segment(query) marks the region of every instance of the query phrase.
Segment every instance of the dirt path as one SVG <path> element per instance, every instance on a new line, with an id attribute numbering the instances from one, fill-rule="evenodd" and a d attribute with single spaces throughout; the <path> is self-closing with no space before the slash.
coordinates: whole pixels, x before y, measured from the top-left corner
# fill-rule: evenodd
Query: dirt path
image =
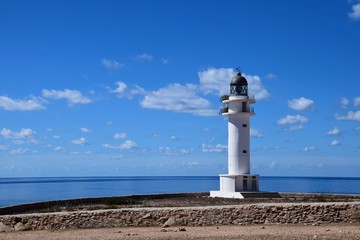
<path id="1" fill-rule="evenodd" d="M 38 231 L 18 232 L 0 233 L 0 240 L 7 240 L 13 239 L 22 240 L 36 240 L 40 239 L 57 240 L 87 240 L 104 239 L 108 240 L 123 239 L 142 239 L 146 240 L 157 239 L 246 239 L 336 239 L 360 239 L 360 223 L 355 224 L 330 224 L 317 226 L 291 225 L 261 225 L 241 226 L 197 227 L 187 227 L 159 228 L 155 227 L 141 228 L 114 228 L 92 229 L 58 230 L 60 231 Z"/>

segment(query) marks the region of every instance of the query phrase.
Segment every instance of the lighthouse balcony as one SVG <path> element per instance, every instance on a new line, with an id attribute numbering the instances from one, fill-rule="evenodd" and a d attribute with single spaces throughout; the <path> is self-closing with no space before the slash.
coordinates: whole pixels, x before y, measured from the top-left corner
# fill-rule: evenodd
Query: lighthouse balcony
<path id="1" fill-rule="evenodd" d="M 221 108 L 219 112 L 219 115 L 223 115 L 240 114 L 246 114 L 252 116 L 256 115 L 255 114 L 254 107 L 251 107 L 247 109 L 241 109 L 244 111 L 235 111 L 231 109 L 228 108 L 230 107 L 223 107 L 225 108 Z"/>
<path id="2" fill-rule="evenodd" d="M 225 108 L 221 108 L 219 112 L 219 115 L 223 115 L 228 113 L 229 109 L 228 107 L 223 107 Z"/>
<path id="3" fill-rule="evenodd" d="M 252 104 L 256 102 L 255 97 L 256 96 L 253 95 L 249 96 L 249 100 L 250 104 Z"/>
<path id="4" fill-rule="evenodd" d="M 229 95 L 224 95 L 220 97 L 219 101 L 222 102 L 228 100 L 229 100 Z"/>

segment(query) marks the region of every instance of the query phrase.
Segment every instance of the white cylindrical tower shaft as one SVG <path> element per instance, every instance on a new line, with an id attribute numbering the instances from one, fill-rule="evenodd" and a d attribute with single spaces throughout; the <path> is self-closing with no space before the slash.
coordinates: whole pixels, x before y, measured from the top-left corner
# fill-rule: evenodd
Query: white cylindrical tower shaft
<path id="1" fill-rule="evenodd" d="M 249 139 L 250 135 L 250 130 L 249 132 L 250 127 L 249 114 L 234 114 L 234 115 L 228 115 L 228 174 L 233 175 L 246 174 L 250 174 L 250 143 Z"/>
<path id="2" fill-rule="evenodd" d="M 250 102 L 248 96 L 230 96 L 228 100 L 227 99 L 228 105 L 228 174 L 232 175 L 245 174 L 250 174 L 250 115 L 253 113 L 250 110 Z"/>

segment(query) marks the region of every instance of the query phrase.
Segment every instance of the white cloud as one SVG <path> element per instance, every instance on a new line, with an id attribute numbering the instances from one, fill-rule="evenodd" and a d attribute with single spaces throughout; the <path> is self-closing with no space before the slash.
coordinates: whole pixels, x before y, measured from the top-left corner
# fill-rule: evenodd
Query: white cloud
<path id="1" fill-rule="evenodd" d="M 250 128 L 250 136 L 252 137 L 259 138 L 263 137 L 263 133 L 262 135 L 259 129 Z"/>
<path id="2" fill-rule="evenodd" d="M 28 141 L 31 143 L 36 145 L 40 143 L 41 142 L 37 139 L 32 138 Z"/>
<path id="3" fill-rule="evenodd" d="M 115 133 L 113 137 L 115 139 L 124 139 L 126 136 L 126 134 L 124 133 Z"/>
<path id="4" fill-rule="evenodd" d="M 190 168 L 202 166 L 201 165 L 198 161 L 190 161 L 192 162 L 185 161 L 187 162 L 183 161 L 182 164 L 184 167 Z"/>
<path id="5" fill-rule="evenodd" d="M 353 112 L 354 111 L 349 111 L 346 115 L 342 116 L 338 114 L 334 114 L 336 115 L 334 116 L 336 120 L 343 120 L 356 121 L 360 121 L 360 109 L 359 111 Z"/>
<path id="6" fill-rule="evenodd" d="M 24 142 L 23 140 L 16 139 L 18 140 L 13 140 L 12 143 L 16 145 L 20 145 L 25 143 Z"/>
<path id="7" fill-rule="evenodd" d="M 351 11 L 348 15 L 351 19 L 358 20 L 360 19 L 360 3 L 358 3 L 353 5 L 352 4 L 352 9 Z"/>
<path id="8" fill-rule="evenodd" d="M 225 94 L 229 94 L 229 85 L 231 80 L 237 73 L 231 68 L 210 68 L 206 70 L 198 72 L 198 74 L 200 81 L 200 87 L 204 92 L 206 94 L 214 94 L 220 96 Z M 251 75 L 241 74 L 246 78 L 248 82 L 249 90 L 249 95 L 255 95 L 256 99 L 261 100 L 269 97 L 270 95 L 263 85 L 259 76 L 255 75 Z"/>
<path id="9" fill-rule="evenodd" d="M 128 93 L 130 96 L 138 95 L 142 95 L 145 94 L 145 90 L 142 88 L 136 85 L 135 84 L 134 88 L 130 89 Z"/>
<path id="10" fill-rule="evenodd" d="M 286 131 L 292 131 L 301 130 L 305 127 L 301 124 L 297 125 L 291 125 L 286 128 L 283 129 Z"/>
<path id="11" fill-rule="evenodd" d="M 244 74 L 243 75 L 247 80 L 248 81 L 249 95 L 255 95 L 256 100 L 260 100 L 268 98 L 270 95 L 263 85 L 262 84 L 260 77 L 259 77 L 256 75 L 253 76 Z"/>
<path id="12" fill-rule="evenodd" d="M 29 138 L 36 137 L 36 132 L 30 129 L 24 128 L 23 128 L 18 132 L 14 132 L 9 129 L 5 128 L 3 128 L 0 132 L 0 136 L 1 134 L 4 138 L 15 139 Z"/>
<path id="13" fill-rule="evenodd" d="M 58 146 L 53 149 L 58 152 L 62 152 L 65 151 L 65 148 L 60 146 Z"/>
<path id="14" fill-rule="evenodd" d="M 274 80 L 278 78 L 277 77 L 276 75 L 272 73 L 268 73 L 266 76 L 266 78 L 270 80 Z"/>
<path id="15" fill-rule="evenodd" d="M 198 72 L 198 74 L 200 82 L 200 87 L 205 93 L 206 94 L 212 93 L 216 95 L 221 96 L 225 94 L 229 94 L 229 84 L 231 80 L 236 74 L 236 72 L 231 68 L 210 68 L 206 70 Z"/>
<path id="16" fill-rule="evenodd" d="M 29 149 L 27 148 L 20 148 L 10 151 L 10 154 L 16 155 L 25 154 L 29 152 Z"/>
<path id="17" fill-rule="evenodd" d="M 165 58 L 162 58 L 161 60 L 163 64 L 166 64 L 170 63 L 170 60 Z"/>
<path id="18" fill-rule="evenodd" d="M 0 145 L 0 151 L 4 151 L 7 150 L 7 147 L 3 145 Z"/>
<path id="19" fill-rule="evenodd" d="M 314 151 L 317 149 L 313 146 L 309 146 L 302 149 L 303 152 L 309 152 Z"/>
<path id="20" fill-rule="evenodd" d="M 265 151 L 275 150 L 279 150 L 280 148 L 280 146 L 261 146 L 263 147 L 259 147 L 254 150 L 258 150 Z"/>
<path id="21" fill-rule="evenodd" d="M 82 133 L 87 134 L 92 134 L 92 131 L 89 129 L 85 128 L 81 127 L 83 128 L 79 128 Z"/>
<path id="22" fill-rule="evenodd" d="M 51 90 L 43 89 L 42 92 L 43 96 L 48 98 L 55 99 L 66 99 L 69 105 L 78 104 L 87 104 L 92 102 L 92 100 L 84 96 L 83 96 L 81 92 L 77 90 L 72 90 L 66 89 L 62 91 L 63 90 Z"/>
<path id="23" fill-rule="evenodd" d="M 54 135 L 53 138 L 58 139 L 60 139 L 60 136 L 56 135 Z"/>
<path id="24" fill-rule="evenodd" d="M 185 155 L 189 154 L 193 151 L 195 150 L 193 148 L 189 149 L 182 148 L 178 150 L 172 149 L 169 147 L 160 147 L 154 151 L 165 155 L 173 155 L 171 156 L 178 155 Z"/>
<path id="25" fill-rule="evenodd" d="M 329 144 L 332 146 L 336 146 L 340 145 L 340 142 L 336 140 L 334 140 Z"/>
<path id="26" fill-rule="evenodd" d="M 228 147 L 226 145 L 218 144 L 214 145 L 210 145 L 202 144 L 201 148 L 203 153 L 211 152 L 209 153 L 215 152 L 219 153 L 223 152 L 227 152 Z"/>
<path id="27" fill-rule="evenodd" d="M 125 142 L 119 145 L 113 146 L 115 145 L 107 144 L 106 144 L 101 145 L 105 148 L 117 150 L 127 150 L 132 149 L 137 147 L 136 143 L 130 140 L 126 140 Z"/>
<path id="28" fill-rule="evenodd" d="M 172 148 L 166 147 L 159 147 L 158 150 L 159 153 L 167 155 L 175 155 L 175 152 L 170 149 Z"/>
<path id="29" fill-rule="evenodd" d="M 274 161 L 273 161 L 269 164 L 269 168 L 273 168 L 278 164 Z"/>
<path id="30" fill-rule="evenodd" d="M 194 149 L 181 149 L 180 148 L 179 153 L 184 155 L 187 154 L 192 153 L 190 152 L 194 151 Z"/>
<path id="31" fill-rule="evenodd" d="M 353 101 L 354 103 L 354 105 L 355 107 L 360 106 L 360 97 L 355 97 Z"/>
<path id="32" fill-rule="evenodd" d="M 341 107 L 343 108 L 347 108 L 349 104 L 350 103 L 348 99 L 344 97 L 343 96 L 340 100 L 340 102 L 339 102 Z"/>
<path id="33" fill-rule="evenodd" d="M 290 124 L 305 123 L 308 122 L 308 118 L 305 117 L 300 115 L 286 115 L 285 117 L 278 120 L 277 123 L 277 124 L 281 125 Z"/>
<path id="34" fill-rule="evenodd" d="M 117 86 L 117 88 L 113 90 L 110 89 L 110 92 L 115 93 L 117 93 L 117 96 L 121 98 L 122 97 L 126 97 L 130 99 L 135 95 L 141 95 L 145 94 L 145 90 L 142 88 L 136 85 L 135 84 L 134 88 L 129 89 L 126 83 L 120 81 L 115 83 Z"/>
<path id="35" fill-rule="evenodd" d="M 88 143 L 88 142 L 85 138 L 81 137 L 82 138 L 76 139 L 71 141 L 72 144 L 77 145 L 87 145 Z"/>
<path id="36" fill-rule="evenodd" d="M 134 142 L 130 140 L 126 140 L 125 142 L 120 145 L 120 149 L 129 150 L 127 149 L 132 149 L 137 147 L 135 142 Z"/>
<path id="37" fill-rule="evenodd" d="M 145 53 L 143 53 L 136 56 L 136 58 L 137 60 L 142 61 L 153 61 L 154 57 L 152 55 Z"/>
<path id="38" fill-rule="evenodd" d="M 200 80 L 200 85 L 190 84 L 186 84 L 184 85 L 176 83 L 170 84 L 167 86 L 151 92 L 145 91 L 142 87 L 136 86 L 130 90 L 124 82 L 117 82 L 118 87 L 110 92 L 117 93 L 119 97 L 126 97 L 130 98 L 136 94 L 140 94 L 144 95 L 144 99 L 141 100 L 140 105 L 144 108 L 164 110 L 178 112 L 188 113 L 199 116 L 217 116 L 218 110 L 211 107 L 211 103 L 206 99 L 205 99 L 198 95 L 200 90 L 205 91 L 205 94 L 214 93 L 212 94 L 222 95 L 229 92 L 229 84 L 232 77 L 236 75 L 232 68 L 227 69 L 223 68 L 216 69 L 211 67 L 210 69 L 198 73 Z M 267 90 L 262 85 L 260 78 L 257 76 L 243 75 L 247 78 L 249 85 L 249 92 L 256 95 L 256 99 L 263 99 L 269 97 Z"/>
<path id="39" fill-rule="evenodd" d="M 336 136 L 341 134 L 341 131 L 336 127 L 334 127 L 334 128 L 326 132 L 328 133 L 325 133 L 329 136 Z"/>
<path id="40" fill-rule="evenodd" d="M 121 81 L 117 82 L 116 81 L 117 88 L 113 90 L 112 91 L 112 92 L 122 94 L 127 90 L 127 85 L 123 82 L 119 82 Z"/>
<path id="41" fill-rule="evenodd" d="M 313 109 L 314 105 L 314 101 L 309 99 L 307 99 L 303 97 L 302 97 L 298 99 L 296 99 L 288 100 L 288 107 L 294 110 L 300 111 L 311 110 Z"/>
<path id="42" fill-rule="evenodd" d="M 177 112 L 192 113 L 190 114 L 201 116 L 213 116 L 217 115 L 217 109 L 212 109 L 209 101 L 197 95 L 197 89 L 196 85 L 192 84 L 181 85 L 181 84 L 174 83 L 167 86 L 156 91 L 151 92 L 146 94 L 144 98 L 139 104 L 144 108 L 155 109 L 172 111 Z"/>
<path id="43" fill-rule="evenodd" d="M 105 58 L 101 60 L 102 65 L 106 68 L 108 69 L 117 70 L 125 66 L 123 65 L 125 64 L 120 64 L 120 63 L 114 60 L 110 59 L 105 59 Z"/>
<path id="44" fill-rule="evenodd" d="M 30 99 L 24 100 L 11 99 L 11 98 L 4 96 L 0 96 L 0 107 L 4 109 L 4 110 L 13 111 L 26 111 L 41 110 L 46 108 L 42 105 L 42 101 L 41 99 L 34 97 L 30 97 Z"/>
<path id="45" fill-rule="evenodd" d="M 112 149 L 116 149 L 116 146 L 114 146 L 110 144 L 103 144 L 101 145 L 105 148 Z"/>
<path id="46" fill-rule="evenodd" d="M 172 136 L 168 139 L 173 140 L 177 140 L 177 137 L 176 136 Z"/>

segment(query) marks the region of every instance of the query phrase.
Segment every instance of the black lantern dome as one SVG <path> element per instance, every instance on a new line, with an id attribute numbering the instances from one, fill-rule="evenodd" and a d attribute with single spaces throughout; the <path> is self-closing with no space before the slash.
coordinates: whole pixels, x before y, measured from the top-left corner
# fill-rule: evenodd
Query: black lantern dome
<path id="1" fill-rule="evenodd" d="M 230 83 L 230 95 L 241 96 L 248 96 L 248 83 L 245 77 L 242 76 L 240 71 L 238 68 L 238 72 L 237 75 L 233 77 Z"/>
<path id="2" fill-rule="evenodd" d="M 238 71 L 237 75 L 233 77 L 230 83 L 230 85 L 248 85 L 246 78 L 242 76 L 240 71 Z"/>

